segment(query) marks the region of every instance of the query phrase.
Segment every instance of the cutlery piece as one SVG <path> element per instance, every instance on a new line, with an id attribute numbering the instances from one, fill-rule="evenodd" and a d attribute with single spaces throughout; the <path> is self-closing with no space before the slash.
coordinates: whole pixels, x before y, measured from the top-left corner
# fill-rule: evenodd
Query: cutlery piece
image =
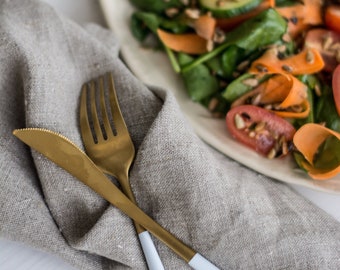
<path id="1" fill-rule="evenodd" d="M 118 181 L 123 191 L 132 202 L 136 204 L 136 201 L 130 185 L 128 176 L 129 170 L 135 156 L 135 149 L 121 112 L 118 102 L 112 72 L 84 84 L 82 88 L 80 108 L 80 124 L 83 141 L 87 154 L 97 166 L 104 172 L 115 177 Z M 147 263 L 149 270 L 163 270 L 164 268 L 155 246 L 148 231 L 147 231 L 136 222 L 134 223 Z M 106 88 L 109 91 L 107 96 L 105 92 Z"/>
<path id="2" fill-rule="evenodd" d="M 110 180 L 93 162 L 84 152 L 67 138 L 55 132 L 49 130 L 37 128 L 16 129 L 12 133 L 22 141 L 34 149 L 42 154 L 65 170 L 92 189 L 109 202 L 145 228 L 170 248 L 187 262 L 193 269 L 200 270 L 216 270 L 220 269 L 213 264 L 162 227 L 146 214 L 137 206 L 127 198 L 120 189 L 113 184 Z"/>

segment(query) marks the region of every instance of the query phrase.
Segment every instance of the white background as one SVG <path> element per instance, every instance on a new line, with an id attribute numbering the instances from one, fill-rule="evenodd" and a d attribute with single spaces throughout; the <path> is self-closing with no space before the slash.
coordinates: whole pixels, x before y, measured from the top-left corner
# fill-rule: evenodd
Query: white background
<path id="1" fill-rule="evenodd" d="M 39 251 L 19 243 L 15 243 L 2 238 L 0 238 L 0 269 L 5 270 L 75 270 L 75 269 L 55 256 Z M 42 0 L 53 6 L 59 11 L 80 24 L 88 22 L 94 22 L 106 26 L 100 7 L 99 2 L 95 0 Z M 298 192 L 318 206 L 323 209 L 334 217 L 340 222 L 340 195 L 334 195 L 316 191 L 294 185 L 293 188 Z"/>

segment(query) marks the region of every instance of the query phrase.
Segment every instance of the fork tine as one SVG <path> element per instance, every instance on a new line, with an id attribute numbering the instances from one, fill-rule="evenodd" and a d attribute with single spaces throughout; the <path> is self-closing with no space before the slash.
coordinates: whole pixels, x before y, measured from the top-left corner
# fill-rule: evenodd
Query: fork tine
<path id="1" fill-rule="evenodd" d="M 85 145 L 92 145 L 94 141 L 91 130 L 88 117 L 87 106 L 87 93 L 88 85 L 86 84 L 85 83 L 82 87 L 81 95 L 80 112 L 80 125 L 82 133 L 83 140 Z"/>
<path id="2" fill-rule="evenodd" d="M 103 127 L 105 131 L 107 138 L 114 136 L 112 128 L 110 124 L 110 122 L 108 114 L 106 107 L 105 97 L 104 88 L 104 78 L 102 75 L 99 79 L 99 90 L 100 100 L 102 119 L 103 123 Z"/>
<path id="3" fill-rule="evenodd" d="M 104 140 L 104 137 L 102 133 L 101 127 L 99 121 L 97 110 L 96 101 L 97 100 L 96 97 L 95 93 L 96 93 L 94 80 L 89 83 L 90 93 L 90 106 L 92 118 L 93 125 L 93 129 L 98 142 Z"/>
<path id="4" fill-rule="evenodd" d="M 115 88 L 114 83 L 114 81 L 112 73 L 109 73 L 108 83 L 109 85 L 109 97 L 112 115 L 114 124 L 116 129 L 117 135 L 123 132 L 125 136 L 129 136 L 129 131 L 128 133 L 127 127 L 124 120 L 119 106 Z"/>

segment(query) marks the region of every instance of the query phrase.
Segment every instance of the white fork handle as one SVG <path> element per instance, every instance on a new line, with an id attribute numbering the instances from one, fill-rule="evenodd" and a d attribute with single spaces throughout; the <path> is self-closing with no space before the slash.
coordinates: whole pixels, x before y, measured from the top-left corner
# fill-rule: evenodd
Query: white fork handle
<path id="1" fill-rule="evenodd" d="M 219 270 L 219 268 L 218 268 L 205 258 L 201 255 L 198 253 L 196 253 L 188 263 L 193 269 L 198 270 Z"/>
<path id="2" fill-rule="evenodd" d="M 145 232 L 141 232 L 138 236 L 147 262 L 148 268 L 150 270 L 164 270 L 164 268 L 154 244 L 148 231 L 143 231 Z"/>
<path id="3" fill-rule="evenodd" d="M 151 236 L 148 231 L 144 231 L 138 235 L 140 240 L 141 245 L 147 262 L 149 270 L 164 270 L 164 267 L 161 261 L 157 251 L 151 238 Z M 198 253 L 196 253 L 188 263 L 193 269 L 198 270 L 219 270 L 219 268 L 218 268 Z"/>

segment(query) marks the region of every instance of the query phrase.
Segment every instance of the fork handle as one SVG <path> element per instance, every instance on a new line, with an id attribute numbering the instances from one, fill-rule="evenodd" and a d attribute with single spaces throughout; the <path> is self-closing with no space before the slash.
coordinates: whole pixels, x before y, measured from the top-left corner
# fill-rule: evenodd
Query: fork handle
<path id="1" fill-rule="evenodd" d="M 141 225 L 134 221 L 134 225 L 139 238 L 140 242 L 149 270 L 164 270 L 164 267 L 155 246 L 150 234 Z M 128 178 L 128 172 L 126 171 L 125 173 L 118 175 L 118 178 L 124 193 L 136 206 L 137 203 L 131 188 Z"/>
<path id="2" fill-rule="evenodd" d="M 158 253 L 152 240 L 151 236 L 148 231 L 144 231 L 138 234 L 138 235 L 147 263 L 149 270 L 164 270 L 164 267 Z"/>

